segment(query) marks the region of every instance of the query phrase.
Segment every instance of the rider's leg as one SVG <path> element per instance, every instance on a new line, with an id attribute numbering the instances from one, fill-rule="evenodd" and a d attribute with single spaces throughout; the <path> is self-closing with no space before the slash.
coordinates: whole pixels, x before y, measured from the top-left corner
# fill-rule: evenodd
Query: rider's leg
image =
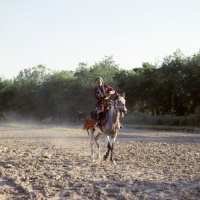
<path id="1" fill-rule="evenodd" d="M 97 111 L 97 115 L 96 122 L 95 126 L 100 126 L 100 123 L 102 116 L 104 108 L 104 104 L 102 103 L 100 103 L 96 105 Z"/>
<path id="2" fill-rule="evenodd" d="M 99 122 L 103 125 L 106 124 L 107 118 L 108 110 L 104 110 L 104 112 L 102 114 L 101 122 Z"/>
<path id="3" fill-rule="evenodd" d="M 95 123 L 96 121 L 95 126 L 100 126 L 100 122 L 102 117 L 102 111 L 100 110 L 98 111 L 97 112 L 97 116 L 95 121 Z"/>

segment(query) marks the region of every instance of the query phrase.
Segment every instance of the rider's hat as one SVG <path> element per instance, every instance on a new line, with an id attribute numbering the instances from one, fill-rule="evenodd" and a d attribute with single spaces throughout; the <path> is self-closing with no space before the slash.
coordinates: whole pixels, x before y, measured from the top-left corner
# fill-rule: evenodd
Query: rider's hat
<path id="1" fill-rule="evenodd" d="M 95 83 L 96 81 L 96 80 L 100 79 L 102 82 L 103 84 L 103 78 L 99 76 L 98 75 L 95 79 Z"/>

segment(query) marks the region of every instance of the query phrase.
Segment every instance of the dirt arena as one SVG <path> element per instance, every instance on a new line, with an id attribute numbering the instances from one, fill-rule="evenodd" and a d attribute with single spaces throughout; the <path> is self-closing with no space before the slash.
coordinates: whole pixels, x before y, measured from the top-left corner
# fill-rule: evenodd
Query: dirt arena
<path id="1" fill-rule="evenodd" d="M 94 162 L 90 162 L 90 152 L 89 139 L 86 131 L 82 130 L 81 127 L 28 125 L 12 125 L 0 124 L 0 200 L 27 200 L 31 199 L 38 200 L 62 200 L 67 199 L 74 200 L 78 199 L 121 200 L 147 200 L 152 199 L 165 200 L 180 199 L 184 200 L 189 199 L 200 199 L 200 133 L 161 132 L 144 130 L 121 129 L 116 142 L 115 149 L 115 153 L 116 167 L 109 161 L 97 160 Z M 100 139 L 101 151 L 102 157 L 106 150 L 105 138 Z"/>

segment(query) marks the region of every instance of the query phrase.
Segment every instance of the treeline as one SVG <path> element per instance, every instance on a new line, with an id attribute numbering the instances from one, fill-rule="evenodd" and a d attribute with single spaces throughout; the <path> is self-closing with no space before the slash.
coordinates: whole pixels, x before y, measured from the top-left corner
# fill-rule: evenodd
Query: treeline
<path id="1" fill-rule="evenodd" d="M 95 108 L 95 100 L 93 96 L 94 78 L 97 76 L 102 76 L 105 83 L 109 84 L 115 88 L 118 93 L 126 91 L 126 102 L 128 110 L 128 115 L 127 122 L 132 123 L 148 124 L 143 117 L 143 121 L 137 121 L 135 116 L 145 115 L 148 119 L 157 119 L 149 124 L 164 124 L 159 116 L 164 116 L 166 122 L 166 116 L 172 116 L 177 119 L 181 119 L 182 123 L 178 122 L 178 125 L 200 125 L 200 51 L 192 56 L 184 56 L 178 49 L 175 53 L 164 58 L 162 62 L 154 65 L 147 62 L 143 63 L 142 67 L 129 70 L 120 69 L 118 65 L 114 62 L 112 57 L 105 57 L 102 61 L 98 62 L 91 66 L 86 63 L 79 63 L 79 66 L 73 71 L 52 71 L 41 65 L 20 71 L 18 75 L 12 79 L 8 79 L 0 78 L 0 120 L 13 119 L 35 119 L 41 121 L 47 120 L 70 121 L 78 121 L 84 118 L 87 113 Z M 194 119 L 192 123 L 188 123 L 192 119 Z"/>

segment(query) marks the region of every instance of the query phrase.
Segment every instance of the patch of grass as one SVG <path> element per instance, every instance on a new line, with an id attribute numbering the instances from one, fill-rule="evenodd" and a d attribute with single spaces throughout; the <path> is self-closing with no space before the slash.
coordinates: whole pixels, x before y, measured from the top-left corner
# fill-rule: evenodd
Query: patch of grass
<path id="1" fill-rule="evenodd" d="M 36 125 L 25 124 L 23 123 L 19 123 L 9 122 L 11 123 L 7 122 L 8 123 L 2 122 L 4 123 L 0 123 L 2 126 L 10 127 L 17 128 L 24 128 L 36 126 Z"/>
<path id="2" fill-rule="evenodd" d="M 77 129 L 73 128 L 59 127 L 53 127 L 54 130 L 63 131 L 77 131 Z M 78 130 L 80 130 L 79 128 Z"/>
<path id="3" fill-rule="evenodd" d="M 164 131 L 177 131 L 192 132 L 198 132 L 200 131 L 200 127 L 196 127 L 180 126 L 164 126 L 148 125 L 132 125 L 128 124 L 130 125 L 123 125 L 128 128 L 139 129 L 147 129 L 151 130 Z"/>

